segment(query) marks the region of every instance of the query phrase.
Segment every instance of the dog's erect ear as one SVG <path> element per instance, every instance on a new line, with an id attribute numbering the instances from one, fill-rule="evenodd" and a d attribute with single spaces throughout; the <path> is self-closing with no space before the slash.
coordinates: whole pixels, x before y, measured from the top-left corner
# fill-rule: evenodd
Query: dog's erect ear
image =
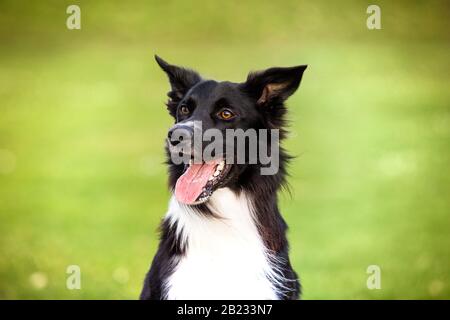
<path id="1" fill-rule="evenodd" d="M 200 75 L 196 72 L 192 70 L 172 65 L 163 60 L 159 56 L 155 55 L 155 59 L 161 68 L 165 71 L 168 76 L 172 91 L 168 94 L 170 98 L 175 99 L 181 99 L 186 94 L 188 90 L 196 84 L 201 81 Z"/>
<path id="2" fill-rule="evenodd" d="M 297 90 L 307 65 L 302 65 L 298 66 L 285 68 L 278 67 L 256 72 L 249 73 L 247 80 L 243 85 L 244 89 L 257 100 L 257 105 L 268 105 L 272 103 L 279 103 L 284 101 Z"/>

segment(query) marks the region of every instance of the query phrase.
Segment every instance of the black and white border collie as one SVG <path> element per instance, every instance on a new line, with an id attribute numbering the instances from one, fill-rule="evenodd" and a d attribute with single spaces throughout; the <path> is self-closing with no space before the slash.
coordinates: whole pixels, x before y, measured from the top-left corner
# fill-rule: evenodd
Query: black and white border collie
<path id="1" fill-rule="evenodd" d="M 261 175 L 261 163 L 228 164 L 223 154 L 214 161 L 198 163 L 193 162 L 176 164 L 172 161 L 171 153 L 179 153 L 174 142 L 169 137 L 174 128 L 182 127 L 189 131 L 197 120 L 202 122 L 203 130 L 214 128 L 224 131 L 228 129 L 278 129 L 280 140 L 286 136 L 285 125 L 286 108 L 283 102 L 298 89 L 306 65 L 284 68 L 277 67 L 249 74 L 245 82 L 239 83 L 205 80 L 195 71 L 169 64 L 156 55 L 157 64 L 166 72 L 171 85 L 167 107 L 176 124 L 169 131 L 166 149 L 169 169 L 169 186 L 173 194 L 170 200 L 167 213 L 161 224 L 161 232 L 159 248 L 144 282 L 140 299 L 299 299 L 300 286 L 297 276 L 290 263 L 286 235 L 287 226 L 280 213 L 277 202 L 277 191 L 286 184 L 286 166 L 290 158 L 280 146 L 279 153 L 279 170 L 274 175 Z"/>

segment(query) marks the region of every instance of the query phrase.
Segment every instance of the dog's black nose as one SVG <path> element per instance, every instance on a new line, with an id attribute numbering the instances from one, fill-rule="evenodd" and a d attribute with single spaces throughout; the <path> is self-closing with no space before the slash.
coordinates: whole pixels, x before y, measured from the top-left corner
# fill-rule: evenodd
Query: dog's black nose
<path id="1" fill-rule="evenodd" d="M 184 125 L 176 125 L 170 129 L 168 133 L 168 137 L 169 143 L 173 146 L 175 146 L 184 141 L 187 143 L 193 139 L 194 131 L 192 127 Z"/>

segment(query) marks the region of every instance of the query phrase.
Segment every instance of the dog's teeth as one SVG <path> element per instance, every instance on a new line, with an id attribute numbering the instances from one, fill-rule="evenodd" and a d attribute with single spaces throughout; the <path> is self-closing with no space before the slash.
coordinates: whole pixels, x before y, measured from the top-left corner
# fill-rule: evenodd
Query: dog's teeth
<path id="1" fill-rule="evenodd" d="M 223 161 L 217 166 L 217 170 L 221 171 L 224 167 L 225 166 L 225 162 Z"/>
<path id="2" fill-rule="evenodd" d="M 216 171 L 213 176 L 216 177 L 220 174 L 220 171 Z"/>
<path id="3" fill-rule="evenodd" d="M 210 181 L 214 180 L 214 176 L 212 176 L 207 180 Z"/>

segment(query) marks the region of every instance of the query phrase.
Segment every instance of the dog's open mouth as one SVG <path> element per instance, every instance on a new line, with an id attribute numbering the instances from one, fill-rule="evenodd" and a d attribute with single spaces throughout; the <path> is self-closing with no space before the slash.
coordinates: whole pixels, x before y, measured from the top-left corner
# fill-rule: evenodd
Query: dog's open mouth
<path id="1" fill-rule="evenodd" d="M 199 204 L 207 201 L 214 191 L 219 187 L 226 176 L 231 166 L 226 164 L 224 160 L 220 159 L 198 164 L 191 161 L 188 165 L 185 165 L 185 170 L 182 176 L 178 178 L 175 188 L 175 196 L 178 201 L 185 204 L 192 205 Z"/>

